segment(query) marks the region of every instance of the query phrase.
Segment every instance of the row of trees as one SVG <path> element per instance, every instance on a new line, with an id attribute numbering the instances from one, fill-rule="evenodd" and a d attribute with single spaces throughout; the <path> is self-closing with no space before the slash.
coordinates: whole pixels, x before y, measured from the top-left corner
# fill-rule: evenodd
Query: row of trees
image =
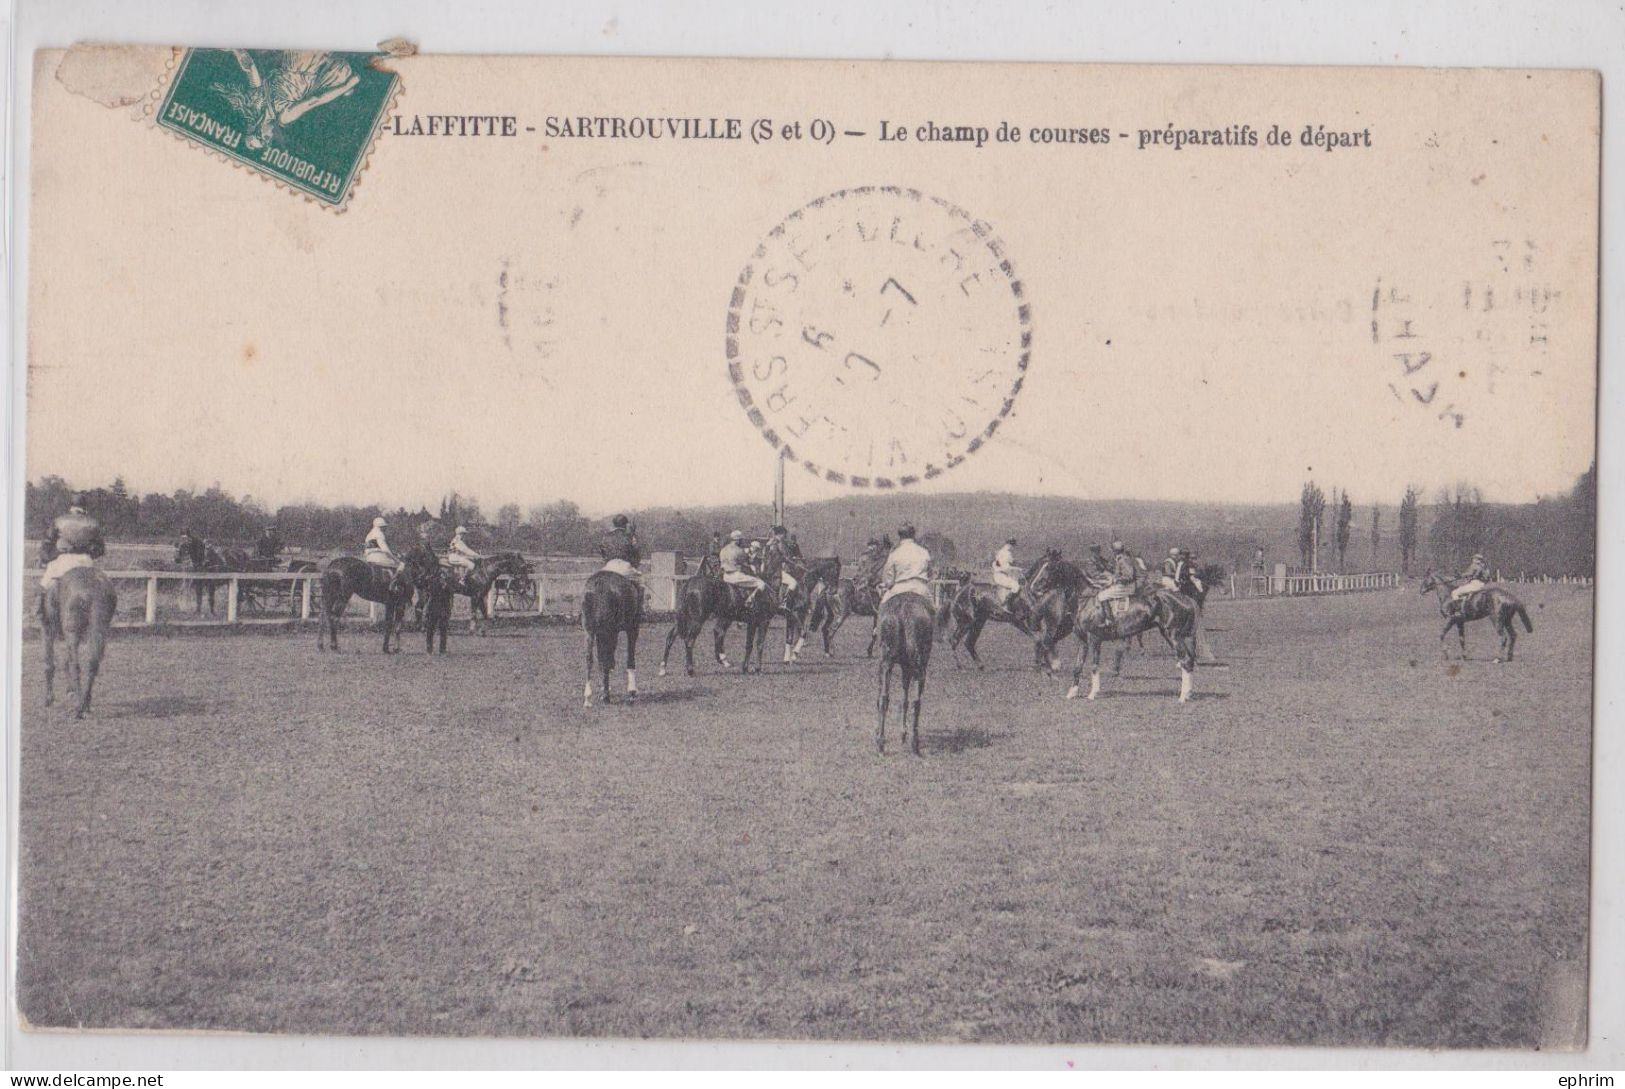
<path id="1" fill-rule="evenodd" d="M 1502 574 L 1582 574 L 1594 570 L 1596 522 L 1596 485 L 1594 464 L 1565 496 L 1539 498 L 1532 504 L 1491 504 L 1478 487 L 1464 482 L 1438 491 L 1430 507 L 1431 519 L 1426 532 L 1426 567 L 1439 570 L 1461 570 L 1475 553 L 1483 553 Z M 1353 501 L 1347 492 L 1334 489 L 1330 500 L 1313 481 L 1304 483 L 1300 496 L 1297 543 L 1303 569 L 1319 569 L 1321 549 L 1334 548 L 1339 572 L 1347 569 L 1354 513 Z M 1398 562 L 1405 574 L 1425 564 L 1421 553 L 1422 491 L 1414 486 L 1407 487 L 1397 509 Z M 1381 567 L 1382 508 L 1376 503 L 1371 506 L 1368 538 L 1371 568 Z"/>
<path id="2" fill-rule="evenodd" d="M 518 504 L 504 504 L 488 519 L 477 499 L 453 491 L 442 499 L 437 510 L 368 505 L 300 503 L 280 505 L 273 511 L 250 494 L 237 498 L 216 485 L 200 492 L 182 489 L 171 493 L 134 494 L 121 477 L 106 487 L 84 489 L 89 510 L 101 521 L 110 540 L 173 540 L 186 529 L 213 541 L 248 543 L 271 525 L 288 544 L 316 550 L 359 550 L 375 516 L 384 515 L 390 523 L 392 540 L 408 541 L 418 525 L 433 517 L 447 533 L 458 524 L 468 527 L 477 547 L 566 555 L 594 555 L 608 520 L 587 518 L 573 501 L 563 500 L 522 509 Z M 718 528 L 678 512 L 663 511 L 639 520 L 639 534 L 647 549 L 677 549 L 691 555 L 702 554 Z M 31 534 L 42 534 L 53 518 L 67 508 L 75 491 L 62 477 L 50 476 L 27 484 L 26 517 Z"/>

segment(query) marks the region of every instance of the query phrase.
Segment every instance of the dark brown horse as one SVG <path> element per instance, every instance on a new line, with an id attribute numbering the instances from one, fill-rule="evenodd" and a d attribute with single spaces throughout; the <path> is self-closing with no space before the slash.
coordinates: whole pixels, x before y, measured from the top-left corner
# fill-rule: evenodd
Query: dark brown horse
<path id="1" fill-rule="evenodd" d="M 889 599 L 880 606 L 876 625 L 881 649 L 878 677 L 876 745 L 880 753 L 885 753 L 885 726 L 889 705 L 893 670 L 900 667 L 902 675 L 902 729 L 904 742 L 916 756 L 920 755 L 919 727 L 925 680 L 934 638 L 934 615 L 929 601 L 919 593 L 903 592 Z M 910 709 L 912 691 L 912 716 Z"/>
<path id="2" fill-rule="evenodd" d="M 535 569 L 520 553 L 509 551 L 482 557 L 476 561 L 473 569 L 459 572 L 448 568 L 449 584 L 455 594 L 468 597 L 470 601 L 469 632 L 483 635 L 490 621 L 489 596 L 492 588 L 502 577 L 517 578 L 529 577 Z"/>
<path id="3" fill-rule="evenodd" d="M 1455 608 L 1451 608 L 1450 593 L 1461 581 L 1429 572 L 1423 579 L 1421 593 L 1436 592 L 1441 615 L 1446 619 L 1440 637 L 1441 649 L 1448 659 L 1448 648 L 1444 641 L 1453 627 L 1458 631 L 1462 659 L 1466 658 L 1465 626 L 1469 622 L 1487 618 L 1493 619 L 1501 644 L 1502 654 L 1495 659 L 1496 663 L 1513 661 L 1517 637 L 1515 621 L 1521 620 L 1526 632 L 1533 633 L 1532 622 L 1524 606 L 1514 595 L 1498 586 L 1490 585 L 1469 595 Z"/>
<path id="4" fill-rule="evenodd" d="M 445 655 L 454 594 L 453 582 L 448 573 L 442 567 L 433 577 L 425 577 L 423 582 L 415 586 L 416 600 L 422 609 L 426 653 L 434 654 L 437 635 L 439 652 Z"/>
<path id="5" fill-rule="evenodd" d="M 816 604 L 827 597 L 840 580 L 841 562 L 838 557 L 821 557 L 806 563 L 797 556 L 785 560 L 784 572 L 796 581 L 796 587 L 785 594 L 780 606 L 786 622 L 784 662 L 788 664 L 797 660 L 804 645 L 809 621 Z"/>
<path id="6" fill-rule="evenodd" d="M 942 628 L 952 625 L 949 643 L 957 669 L 961 664 L 958 647 L 963 643 L 977 669 L 985 668 L 977 652 L 977 641 L 989 621 L 1007 623 L 1035 640 L 1035 669 L 1049 669 L 1050 661 L 1031 623 L 1037 600 L 1031 588 L 1031 579 L 1005 604 L 999 603 L 1003 592 L 996 586 L 964 576 L 939 615 L 937 624 Z"/>
<path id="7" fill-rule="evenodd" d="M 66 643 L 70 693 L 78 696 L 75 718 L 82 718 L 90 706 L 93 688 L 105 650 L 106 643 L 116 611 L 117 599 L 111 580 L 95 568 L 86 566 L 67 570 L 40 599 L 39 614 L 45 646 L 46 705 L 54 704 L 55 644 L 60 639 Z M 80 647 L 82 643 L 88 644 L 88 667 L 81 674 Z"/>
<path id="8" fill-rule="evenodd" d="M 1184 594 L 1158 587 L 1115 604 L 1116 612 L 1108 619 L 1103 619 L 1094 594 L 1087 595 L 1078 607 L 1074 621 L 1074 632 L 1081 644 L 1071 686 L 1065 695 L 1069 699 L 1077 698 L 1082 670 L 1087 662 L 1092 665 L 1090 687 L 1086 698 L 1093 700 L 1099 696 L 1101 647 L 1105 641 L 1129 639 L 1153 629 L 1157 629 L 1174 649 L 1180 668 L 1179 702 L 1189 702 L 1192 692 L 1192 676 L 1196 663 L 1195 633 L 1198 608 L 1196 602 Z"/>
<path id="9" fill-rule="evenodd" d="M 582 602 L 581 623 L 587 638 L 587 668 L 583 707 L 592 707 L 594 663 L 601 669 L 603 698 L 606 704 L 611 702 L 609 683 L 614 664 L 619 636 L 625 632 L 627 652 L 626 677 L 626 701 L 633 704 L 637 696 L 635 651 L 642 615 L 643 591 L 629 579 L 615 572 L 599 570 L 588 578 Z"/>
<path id="10" fill-rule="evenodd" d="M 242 549 L 217 547 L 190 533 L 184 533 L 177 542 L 174 562 L 187 564 L 189 570 L 199 574 L 218 572 L 246 572 L 252 570 L 250 556 Z M 215 613 L 215 596 L 217 588 L 225 584 L 226 580 L 219 578 L 194 578 L 190 580 L 196 595 L 195 612 L 201 616 L 205 592 L 208 598 L 210 616 Z M 242 605 L 243 587 L 240 584 L 238 605 Z"/>
<path id="11" fill-rule="evenodd" d="M 385 606 L 383 652 L 389 654 L 392 636 L 399 651 L 398 633 L 406 611 L 413 599 L 417 584 L 438 578 L 438 563 L 430 553 L 431 567 L 419 557 L 410 556 L 401 569 L 393 571 L 357 557 L 341 556 L 329 561 L 322 578 L 321 609 L 325 622 L 318 627 L 318 649 L 326 649 L 326 639 L 330 638 L 332 650 L 338 651 L 339 621 L 353 595 Z"/>
<path id="12" fill-rule="evenodd" d="M 1040 667 L 1052 675 L 1061 666 L 1055 649 L 1073 631 L 1078 607 L 1083 597 L 1098 590 L 1101 586 L 1081 568 L 1062 558 L 1058 550 L 1049 549 L 1035 566 L 1022 590 L 1029 600 L 1024 619 L 1038 651 Z"/>
<path id="13" fill-rule="evenodd" d="M 831 657 L 833 637 L 850 617 L 856 616 L 875 619 L 865 653 L 865 657 L 872 657 L 878 637 L 878 621 L 877 614 L 880 592 L 872 577 L 857 577 L 839 578 L 813 601 L 805 629 L 820 632 L 824 654 Z"/>
<path id="14" fill-rule="evenodd" d="M 778 568 L 770 562 L 759 575 L 767 587 L 753 595 L 747 589 L 725 583 L 716 556 L 707 556 L 697 573 L 685 581 L 678 597 L 675 623 L 667 635 L 658 676 L 667 675 L 669 656 L 676 641 L 681 638 L 684 644 L 686 673 L 692 677 L 695 671 L 693 648 L 707 620 L 714 621 L 714 659 L 725 668 L 732 668 L 723 648 L 727 631 L 732 623 L 744 623 L 746 630 L 746 648 L 740 663 L 741 672 L 749 672 L 754 655 L 756 673 L 761 671 L 767 628 L 779 610 L 779 601 L 774 589 L 778 581 Z"/>

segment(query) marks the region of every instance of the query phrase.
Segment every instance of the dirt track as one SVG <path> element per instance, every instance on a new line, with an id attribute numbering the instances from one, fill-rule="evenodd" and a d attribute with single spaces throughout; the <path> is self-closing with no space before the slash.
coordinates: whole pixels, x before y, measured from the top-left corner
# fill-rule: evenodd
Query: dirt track
<path id="1" fill-rule="evenodd" d="M 1591 594 L 1538 586 L 1523 594 L 1536 624 L 1514 665 L 1491 665 L 1492 633 L 1473 626 L 1474 661 L 1442 663 L 1434 604 L 1413 590 L 1330 599 L 1213 605 L 1208 639 L 1226 666 L 1198 671 L 1196 703 L 1179 707 L 1171 657 L 1135 656 L 1096 704 L 1062 700 L 1063 682 L 1034 676 L 1026 644 L 999 627 L 983 638 L 987 673 L 958 672 L 940 643 L 926 694 L 925 759 L 872 751 L 874 672 L 859 658 L 866 633 L 843 631 L 837 655 L 747 678 L 704 665 L 700 677 L 654 677 L 664 625 L 641 640 L 639 706 L 581 709 L 582 636 L 554 628 L 454 637 L 451 656 L 379 656 L 374 636 L 352 636 L 343 655 L 318 655 L 313 634 L 212 640 L 116 639 L 89 720 L 42 708 L 41 647 L 23 647 L 20 1007 L 36 1025 L 374 1033 L 1534 1046 L 1570 1041 L 1583 1008 L 1589 803 Z"/>

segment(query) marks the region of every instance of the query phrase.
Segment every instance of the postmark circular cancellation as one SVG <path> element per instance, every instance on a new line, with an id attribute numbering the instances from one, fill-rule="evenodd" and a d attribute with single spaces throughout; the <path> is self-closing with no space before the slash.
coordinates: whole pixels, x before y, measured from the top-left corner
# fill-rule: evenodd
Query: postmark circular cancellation
<path id="1" fill-rule="evenodd" d="M 1021 284 L 990 226 L 949 202 L 904 187 L 866 187 L 843 190 L 810 202 L 769 232 L 743 270 L 733 292 L 727 322 L 726 352 L 730 377 L 740 404 L 770 444 L 810 472 L 834 482 L 862 488 L 892 488 L 939 476 L 982 447 L 1009 414 L 1024 381 L 1031 345 L 1030 313 Z"/>

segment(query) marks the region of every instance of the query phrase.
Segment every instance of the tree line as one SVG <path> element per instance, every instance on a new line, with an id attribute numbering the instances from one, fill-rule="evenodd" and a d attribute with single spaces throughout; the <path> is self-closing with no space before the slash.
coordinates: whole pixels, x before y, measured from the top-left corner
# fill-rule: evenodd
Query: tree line
<path id="1" fill-rule="evenodd" d="M 1439 489 L 1430 504 L 1424 506 L 1422 488 L 1408 485 L 1397 506 L 1397 553 L 1382 551 L 1382 506 L 1372 503 L 1366 538 L 1369 561 L 1363 561 L 1353 532 L 1354 506 L 1349 493 L 1335 489 L 1330 500 L 1313 480 L 1303 484 L 1298 505 L 1297 544 L 1301 570 L 1349 570 L 1352 547 L 1355 569 L 1382 569 L 1382 557 L 1391 557 L 1406 575 L 1419 570 L 1459 571 L 1479 552 L 1504 578 L 1520 575 L 1581 575 L 1595 573 L 1596 481 L 1594 463 L 1567 493 L 1522 504 L 1498 504 L 1487 501 L 1478 487 L 1466 482 Z"/>

